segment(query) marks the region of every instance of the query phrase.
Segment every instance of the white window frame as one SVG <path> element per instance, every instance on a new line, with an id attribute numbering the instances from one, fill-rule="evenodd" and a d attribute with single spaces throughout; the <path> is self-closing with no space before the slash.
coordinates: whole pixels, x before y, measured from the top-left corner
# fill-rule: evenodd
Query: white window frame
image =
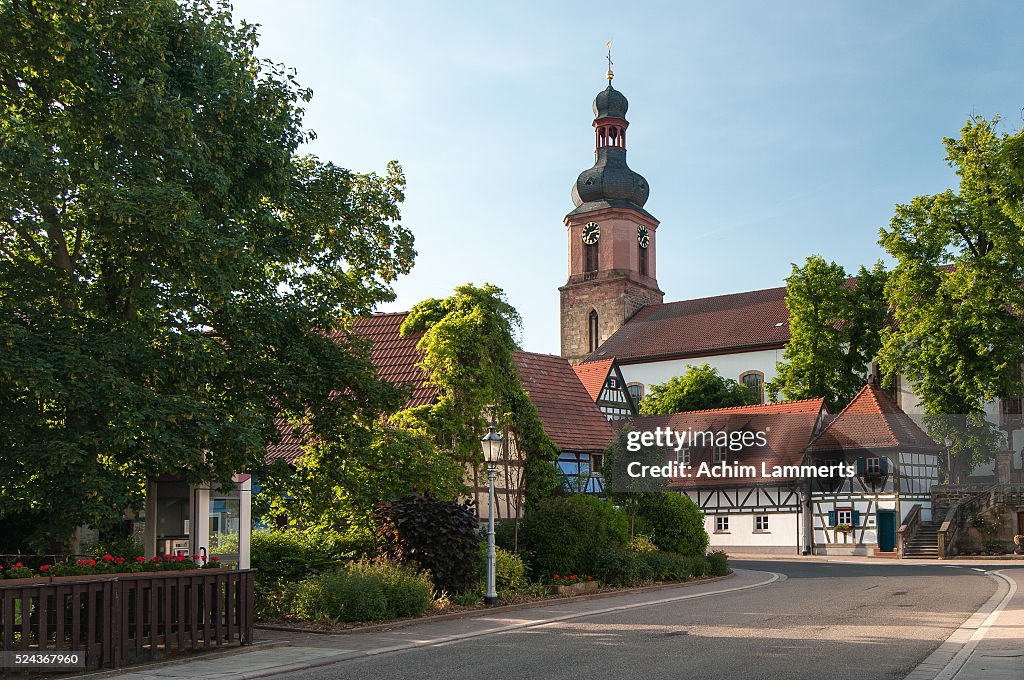
<path id="1" fill-rule="evenodd" d="M 835 514 L 835 518 L 836 526 L 842 525 L 853 526 L 853 508 L 844 508 L 842 509 L 836 509 Z"/>
<path id="2" fill-rule="evenodd" d="M 712 462 L 716 464 L 728 462 L 728 453 L 729 451 L 727 446 L 714 446 L 712 449 Z"/>
<path id="3" fill-rule="evenodd" d="M 881 465 L 879 457 L 869 457 L 865 459 L 865 475 L 870 476 L 881 476 Z"/>
<path id="4" fill-rule="evenodd" d="M 688 447 L 680 450 L 676 452 L 676 462 L 681 465 L 687 466 L 691 466 L 691 449 Z"/>
<path id="5" fill-rule="evenodd" d="M 729 516 L 719 515 L 715 517 L 715 533 L 728 533 L 730 529 L 729 528 Z"/>
<path id="6" fill-rule="evenodd" d="M 765 533 L 769 532 L 769 515 L 756 515 L 754 518 L 754 532 Z"/>

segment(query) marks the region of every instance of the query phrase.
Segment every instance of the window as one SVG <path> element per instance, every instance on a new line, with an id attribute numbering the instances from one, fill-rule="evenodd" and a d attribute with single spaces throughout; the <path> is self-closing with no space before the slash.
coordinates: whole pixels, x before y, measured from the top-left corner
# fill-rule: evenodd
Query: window
<path id="1" fill-rule="evenodd" d="M 684 448 L 676 452 L 676 460 L 680 465 L 691 466 L 691 448 Z"/>
<path id="2" fill-rule="evenodd" d="M 712 463 L 723 463 L 727 462 L 728 454 L 728 448 L 725 446 L 714 446 L 712 452 Z"/>
<path id="3" fill-rule="evenodd" d="M 853 522 L 853 512 L 851 508 L 837 508 L 835 515 L 835 522 L 836 526 L 843 525 L 852 526 Z"/>
<path id="4" fill-rule="evenodd" d="M 588 244 L 584 245 L 585 251 L 585 263 L 584 272 L 595 272 L 599 269 L 598 248 L 598 243 Z"/>
<path id="5" fill-rule="evenodd" d="M 558 458 L 557 466 L 562 479 L 564 489 L 570 493 L 599 494 L 603 492 L 603 477 L 596 472 L 601 461 L 585 453 L 577 453 L 562 452 Z"/>
<path id="6" fill-rule="evenodd" d="M 757 371 L 748 371 L 740 375 L 740 382 L 752 392 L 756 397 L 758 403 L 763 403 L 764 399 L 763 391 L 764 373 Z"/>
<path id="7" fill-rule="evenodd" d="M 598 324 L 598 315 L 596 310 L 592 310 L 589 315 L 588 323 L 589 341 L 589 351 L 592 352 L 596 351 L 599 343 Z"/>
<path id="8" fill-rule="evenodd" d="M 729 516 L 716 516 L 715 521 L 715 532 L 729 532 Z"/>
<path id="9" fill-rule="evenodd" d="M 755 517 L 754 528 L 755 532 L 769 532 L 769 519 L 768 515 L 759 515 Z"/>
<path id="10" fill-rule="evenodd" d="M 867 458 L 865 462 L 865 472 L 867 476 L 881 476 L 881 463 L 878 457 L 873 458 Z"/>
<path id="11" fill-rule="evenodd" d="M 648 268 L 647 249 L 638 244 L 638 264 L 639 274 L 643 276 L 648 276 Z"/>
<path id="12" fill-rule="evenodd" d="M 644 396 L 644 387 L 642 383 L 630 383 L 627 387 L 633 402 L 634 406 L 638 407 Z"/>

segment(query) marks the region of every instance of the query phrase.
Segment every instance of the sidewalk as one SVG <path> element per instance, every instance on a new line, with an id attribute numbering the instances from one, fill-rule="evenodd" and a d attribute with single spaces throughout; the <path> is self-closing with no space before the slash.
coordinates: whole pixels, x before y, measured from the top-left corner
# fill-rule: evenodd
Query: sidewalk
<path id="1" fill-rule="evenodd" d="M 1000 587 L 988 602 L 972 616 L 906 678 L 906 680 L 1021 680 L 1024 676 L 1024 568 L 1007 568 L 990 571 L 990 575 L 1001 580 Z"/>
<path id="2" fill-rule="evenodd" d="M 732 577 L 707 583 L 681 584 L 675 587 L 646 592 L 635 592 L 598 599 L 582 600 L 452 620 L 430 621 L 389 629 L 333 635 L 257 630 L 259 640 L 286 640 L 291 644 L 224 654 L 211 652 L 193 660 L 153 665 L 121 672 L 104 672 L 78 676 L 82 678 L 116 677 L 131 680 L 178 678 L 201 678 L 205 680 L 240 680 L 263 677 L 331 664 L 339 661 L 448 642 L 591 615 L 680 600 L 697 598 L 767 585 L 786 578 L 778 573 L 738 570 Z"/>

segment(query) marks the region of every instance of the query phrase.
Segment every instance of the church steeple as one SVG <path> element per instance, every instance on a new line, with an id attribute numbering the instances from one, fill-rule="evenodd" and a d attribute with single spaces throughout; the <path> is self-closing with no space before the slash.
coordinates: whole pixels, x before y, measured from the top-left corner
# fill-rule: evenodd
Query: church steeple
<path id="1" fill-rule="evenodd" d="M 626 162 L 627 98 L 611 85 L 611 63 L 609 54 L 608 87 L 597 94 L 593 103 L 595 140 L 595 164 L 579 175 L 572 189 L 574 208 L 564 219 L 568 231 L 569 265 L 568 280 L 561 289 L 562 355 L 572 361 L 580 361 L 596 350 L 609 336 L 644 306 L 662 302 L 664 293 L 657 286 L 655 254 L 658 220 L 644 209 L 650 192 L 646 179 L 629 168 Z"/>

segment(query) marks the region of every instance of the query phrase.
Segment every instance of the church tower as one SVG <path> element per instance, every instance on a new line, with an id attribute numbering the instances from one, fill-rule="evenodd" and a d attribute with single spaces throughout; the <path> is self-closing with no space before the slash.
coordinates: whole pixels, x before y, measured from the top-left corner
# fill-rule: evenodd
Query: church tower
<path id="1" fill-rule="evenodd" d="M 572 198 L 576 208 L 564 218 L 568 236 L 568 281 L 559 289 L 561 298 L 561 355 L 575 363 L 581 361 L 645 305 L 662 303 L 664 295 L 656 281 L 656 232 L 659 222 L 643 208 L 650 194 L 646 179 L 628 167 L 626 161 L 627 99 L 611 86 L 612 72 L 608 71 L 609 86 L 594 99 L 595 165 L 581 173 L 572 189 Z"/>

